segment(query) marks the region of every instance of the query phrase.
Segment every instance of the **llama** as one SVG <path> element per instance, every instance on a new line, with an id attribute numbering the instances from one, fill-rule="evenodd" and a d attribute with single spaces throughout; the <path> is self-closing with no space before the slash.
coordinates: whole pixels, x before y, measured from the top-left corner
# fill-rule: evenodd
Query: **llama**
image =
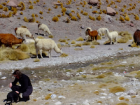
<path id="1" fill-rule="evenodd" d="M 33 36 L 27 28 L 19 27 L 17 28 L 15 28 L 15 32 L 17 36 L 20 36 L 25 39 L 26 42 L 26 36 L 31 37 L 29 38 L 33 38 Z"/>
<path id="2" fill-rule="evenodd" d="M 26 39 L 25 43 L 27 44 L 31 43 L 35 43 L 35 40 L 33 39 Z"/>
<path id="3" fill-rule="evenodd" d="M 39 30 L 43 30 L 44 32 L 44 37 L 46 32 L 47 33 L 50 35 L 52 35 L 52 34 L 49 29 L 47 25 L 43 24 L 38 24 L 38 36 L 39 34 Z M 46 35 L 47 35 L 47 34 L 46 33 Z"/>
<path id="4" fill-rule="evenodd" d="M 60 50 L 54 40 L 50 39 L 42 39 L 36 38 L 35 40 L 36 54 L 37 59 L 38 57 L 38 51 L 40 51 L 40 55 L 42 59 L 43 58 L 42 53 L 42 51 L 48 51 L 49 55 L 49 59 L 51 56 L 51 51 L 53 48 L 55 52 L 63 54 L 62 53 L 61 48 Z"/>
<path id="5" fill-rule="evenodd" d="M 90 41 L 91 40 L 91 36 L 88 35 L 87 30 L 88 29 L 90 29 L 91 32 L 93 30 L 89 27 L 87 27 L 85 31 L 85 35 L 86 35 L 84 40 L 86 41 Z"/>
<path id="6" fill-rule="evenodd" d="M 99 36 L 100 34 L 101 38 L 104 34 L 105 36 L 105 30 L 108 30 L 108 28 L 99 28 L 97 31 Z"/>
<path id="7" fill-rule="evenodd" d="M 91 40 L 94 40 L 94 37 L 96 41 L 97 40 L 98 32 L 96 30 L 92 31 L 89 30 L 91 29 L 87 29 L 87 33 L 91 38 Z"/>
<path id="8" fill-rule="evenodd" d="M 138 45 L 140 45 L 140 30 L 138 29 L 137 29 L 134 34 L 133 36 L 134 42 Z"/>
<path id="9" fill-rule="evenodd" d="M 117 31 L 109 32 L 108 28 L 106 31 L 105 29 L 105 33 L 108 38 L 109 38 L 110 42 L 111 45 L 114 38 L 115 42 L 117 42 L 118 34 L 118 32 Z"/>
<path id="10" fill-rule="evenodd" d="M 17 44 L 21 44 L 24 40 L 23 39 L 19 39 L 14 36 L 13 34 L 8 34 L 10 33 L 6 34 L 7 33 L 3 34 L 5 33 L 0 33 L 0 45 L 3 44 L 7 46 L 12 47 L 12 45 Z"/>

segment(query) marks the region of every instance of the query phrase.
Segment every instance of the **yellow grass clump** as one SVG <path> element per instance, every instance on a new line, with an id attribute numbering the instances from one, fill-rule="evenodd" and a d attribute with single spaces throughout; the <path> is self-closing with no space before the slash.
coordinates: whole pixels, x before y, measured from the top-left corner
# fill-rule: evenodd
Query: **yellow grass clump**
<path id="1" fill-rule="evenodd" d="M 129 104 L 123 102 L 121 103 L 115 104 L 118 105 L 127 105 Z"/>
<path id="2" fill-rule="evenodd" d="M 33 17 L 27 20 L 30 22 L 36 22 L 36 21 L 35 17 Z"/>
<path id="3" fill-rule="evenodd" d="M 135 20 L 139 20 L 139 16 L 137 15 L 133 15 L 135 16 Z"/>
<path id="4" fill-rule="evenodd" d="M 26 9 L 25 4 L 22 2 L 20 2 L 19 6 L 20 4 L 21 8 L 20 10 L 22 11 Z"/>
<path id="5" fill-rule="evenodd" d="M 20 15 L 23 15 L 23 12 L 20 12 Z"/>
<path id="6" fill-rule="evenodd" d="M 127 21 L 130 21 L 130 19 L 128 15 L 126 14 L 125 18 L 123 18 Z"/>
<path id="7" fill-rule="evenodd" d="M 121 15 L 119 20 L 123 22 L 126 20 L 124 19 Z"/>
<path id="8" fill-rule="evenodd" d="M 66 12 L 66 8 L 64 6 L 61 11 L 62 13 L 65 12 Z"/>
<path id="9" fill-rule="evenodd" d="M 48 94 L 45 98 L 45 100 L 51 99 L 51 95 L 53 94 Z"/>
<path id="10" fill-rule="evenodd" d="M 6 16 L 8 17 L 12 17 L 12 12 L 8 12 L 10 13 Z"/>
<path id="11" fill-rule="evenodd" d="M 4 6 L 3 11 L 7 11 L 6 12 L 9 10 L 6 6 L 5 8 Z"/>
<path id="12" fill-rule="evenodd" d="M 100 15 L 96 17 L 96 20 L 100 21 L 102 19 Z"/>
<path id="13" fill-rule="evenodd" d="M 30 4 L 29 9 L 33 9 L 34 8 L 32 4 L 31 6 Z"/>
<path id="14" fill-rule="evenodd" d="M 90 48 L 95 48 L 95 46 L 93 45 L 91 45 Z"/>
<path id="15" fill-rule="evenodd" d="M 76 43 L 74 39 L 73 41 L 72 39 L 71 44 L 75 44 Z"/>
<path id="16" fill-rule="evenodd" d="M 89 14 L 89 19 L 90 19 L 94 21 L 96 19 L 90 15 Z"/>
<path id="17" fill-rule="evenodd" d="M 76 21 L 77 21 L 77 19 L 74 15 L 73 17 L 72 15 L 71 20 Z"/>
<path id="18" fill-rule="evenodd" d="M 34 62 L 40 62 L 40 59 L 36 58 L 35 60 L 34 58 Z"/>
<path id="19" fill-rule="evenodd" d="M 99 75 L 95 78 L 103 78 L 107 77 L 103 74 Z"/>
<path id="20" fill-rule="evenodd" d="M 26 52 L 22 52 L 21 50 L 9 48 L 5 47 L 7 48 L 0 48 L 0 61 L 9 60 L 21 60 L 26 59 L 30 57 Z"/>
<path id="21" fill-rule="evenodd" d="M 59 42 L 66 42 L 66 39 L 59 39 Z"/>
<path id="22" fill-rule="evenodd" d="M 77 16 L 80 20 L 81 18 L 81 17 L 79 13 L 77 13 Z"/>
<path id="23" fill-rule="evenodd" d="M 36 2 L 39 2 L 41 0 L 36 0 Z"/>
<path id="24" fill-rule="evenodd" d="M 57 16 L 54 16 L 52 19 L 52 21 L 56 22 L 60 20 L 59 19 Z"/>
<path id="25" fill-rule="evenodd" d="M 3 9 L 3 7 L 0 3 L 0 9 Z"/>
<path id="26" fill-rule="evenodd" d="M 76 45 L 75 43 L 75 47 L 81 47 L 83 45 L 81 43 L 77 43 Z"/>
<path id="27" fill-rule="evenodd" d="M 35 13 L 35 17 L 38 17 L 37 13 L 36 15 Z"/>
<path id="28" fill-rule="evenodd" d="M 64 53 L 63 53 L 59 56 L 62 57 L 67 57 L 69 55 Z"/>
<path id="29" fill-rule="evenodd" d="M 47 37 L 52 38 L 53 38 L 53 35 L 50 35 Z"/>
<path id="30" fill-rule="evenodd" d="M 89 14 L 87 12 L 83 12 L 83 15 L 87 16 Z"/>
<path id="31" fill-rule="evenodd" d="M 80 37 L 75 40 L 77 41 L 83 41 L 85 40 L 81 37 Z"/>
<path id="32" fill-rule="evenodd" d="M 33 17 L 35 17 L 35 14 L 30 15 Z"/>
<path id="33" fill-rule="evenodd" d="M 109 88 L 109 92 L 111 93 L 124 92 L 126 89 L 124 87 L 118 86 L 114 86 L 116 87 Z"/>
<path id="34" fill-rule="evenodd" d="M 38 13 L 42 15 L 44 13 L 41 11 Z"/>
<path id="35" fill-rule="evenodd" d="M 88 42 L 83 42 L 82 45 L 90 45 L 92 43 Z"/>
<path id="36" fill-rule="evenodd" d="M 29 22 L 30 21 L 26 18 L 28 17 L 24 17 L 23 19 L 25 22 Z"/>
<path id="37" fill-rule="evenodd" d="M 78 51 L 79 50 L 83 50 L 83 48 L 75 48 L 74 50 Z"/>
<path id="38" fill-rule="evenodd" d="M 92 45 L 100 45 L 100 43 L 95 40 L 93 42 L 92 40 Z"/>

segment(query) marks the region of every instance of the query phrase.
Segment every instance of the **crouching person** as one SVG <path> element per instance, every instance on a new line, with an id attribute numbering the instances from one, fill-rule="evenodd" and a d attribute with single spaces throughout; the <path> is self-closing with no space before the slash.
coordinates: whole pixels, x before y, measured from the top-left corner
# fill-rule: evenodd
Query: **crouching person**
<path id="1" fill-rule="evenodd" d="M 19 101 L 25 101 L 25 102 L 29 100 L 30 100 L 29 94 L 30 96 L 33 90 L 33 88 L 30 80 L 28 76 L 22 73 L 18 70 L 15 70 L 12 75 L 16 78 L 15 79 L 11 84 L 10 82 L 9 86 L 12 90 L 13 91 L 14 91 L 18 94 L 22 93 L 22 98 L 19 99 Z M 18 81 L 20 85 L 21 86 L 16 85 L 17 83 Z"/>

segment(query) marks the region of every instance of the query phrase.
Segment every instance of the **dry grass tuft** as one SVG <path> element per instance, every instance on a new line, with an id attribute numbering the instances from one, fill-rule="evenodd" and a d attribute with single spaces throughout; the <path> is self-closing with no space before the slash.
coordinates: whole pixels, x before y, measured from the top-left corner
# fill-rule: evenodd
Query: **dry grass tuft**
<path id="1" fill-rule="evenodd" d="M 93 45 L 91 45 L 90 48 L 95 48 L 95 46 Z"/>
<path id="2" fill-rule="evenodd" d="M 111 93 L 124 92 L 126 89 L 124 87 L 118 86 L 114 86 L 116 87 L 109 88 L 109 92 Z"/>
<path id="3" fill-rule="evenodd" d="M 74 39 L 73 41 L 72 39 L 71 44 L 75 44 L 76 43 Z"/>
<path id="4" fill-rule="evenodd" d="M 138 47 L 140 46 L 136 46 L 138 45 L 134 42 L 132 42 L 131 47 Z"/>
<path id="5" fill-rule="evenodd" d="M 69 55 L 64 53 L 63 53 L 59 56 L 62 57 L 67 57 Z"/>
<path id="6" fill-rule="evenodd" d="M 83 48 L 76 48 L 73 50 L 83 50 Z"/>
<path id="7" fill-rule="evenodd" d="M 83 41 L 85 40 L 81 37 L 80 36 L 77 40 L 76 38 L 76 41 Z"/>
<path id="8" fill-rule="evenodd" d="M 123 102 L 121 103 L 115 104 L 118 105 L 127 105 L 129 104 Z"/>
<path id="9" fill-rule="evenodd" d="M 59 42 L 66 42 L 66 39 L 59 39 Z"/>
<path id="10" fill-rule="evenodd" d="M 100 43 L 95 40 L 93 42 L 92 40 L 92 45 L 100 45 Z"/>
<path id="11" fill-rule="evenodd" d="M 92 43 L 88 42 L 83 42 L 82 45 L 90 45 Z"/>
<path id="12" fill-rule="evenodd" d="M 76 45 L 75 43 L 75 47 L 81 47 L 83 45 L 81 43 L 77 43 Z"/>
<path id="13" fill-rule="evenodd" d="M 52 38 L 53 38 L 53 35 L 50 35 L 47 37 Z"/>
<path id="14" fill-rule="evenodd" d="M 40 59 L 36 58 L 35 60 L 34 58 L 34 62 L 40 62 Z"/>
<path id="15" fill-rule="evenodd" d="M 0 61 L 9 60 L 21 60 L 26 59 L 30 57 L 28 53 L 24 52 L 22 52 L 22 51 L 17 49 L 7 48 L 1 47 L 0 50 Z"/>
<path id="16" fill-rule="evenodd" d="M 45 100 L 51 99 L 51 95 L 53 94 L 48 94 L 45 98 Z"/>
<path id="17" fill-rule="evenodd" d="M 99 75 L 95 78 L 103 78 L 107 77 L 103 74 Z"/>

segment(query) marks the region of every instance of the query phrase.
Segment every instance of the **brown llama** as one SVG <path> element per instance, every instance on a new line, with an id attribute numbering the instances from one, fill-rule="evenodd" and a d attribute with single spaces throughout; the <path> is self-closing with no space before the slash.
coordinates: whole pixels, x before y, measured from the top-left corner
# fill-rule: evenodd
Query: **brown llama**
<path id="1" fill-rule="evenodd" d="M 87 29 L 87 33 L 90 37 L 91 35 L 91 40 L 94 40 L 94 37 L 96 41 L 97 40 L 98 32 L 96 30 L 92 31 L 89 30 L 91 29 Z"/>
<path id="2" fill-rule="evenodd" d="M 137 29 L 134 34 L 133 36 L 134 42 L 138 45 L 140 45 L 140 30 L 138 29 Z"/>
<path id="3" fill-rule="evenodd" d="M 4 44 L 6 46 L 12 47 L 12 45 L 17 44 L 21 44 L 24 40 L 25 39 L 20 39 L 16 38 L 13 34 L 7 33 L 0 33 L 0 45 Z"/>

